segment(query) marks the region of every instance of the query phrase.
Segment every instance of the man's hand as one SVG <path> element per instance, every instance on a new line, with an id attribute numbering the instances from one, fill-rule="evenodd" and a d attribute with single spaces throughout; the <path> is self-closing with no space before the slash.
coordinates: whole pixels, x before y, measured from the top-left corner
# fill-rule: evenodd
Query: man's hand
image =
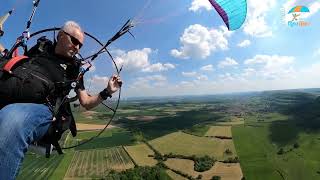
<path id="1" fill-rule="evenodd" d="M 119 89 L 122 85 L 122 81 L 120 77 L 121 76 L 116 75 L 112 75 L 109 80 L 107 85 L 107 89 L 110 94 L 112 94 L 119 90 Z"/>

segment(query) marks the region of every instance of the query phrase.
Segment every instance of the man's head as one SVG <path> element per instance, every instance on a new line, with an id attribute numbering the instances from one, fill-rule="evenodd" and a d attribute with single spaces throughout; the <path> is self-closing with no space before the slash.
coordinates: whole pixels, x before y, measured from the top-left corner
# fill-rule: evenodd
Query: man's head
<path id="1" fill-rule="evenodd" d="M 67 21 L 61 29 L 58 34 L 57 39 L 57 44 L 55 49 L 55 53 L 62 56 L 69 58 L 71 58 L 78 52 L 82 45 L 84 40 L 84 34 L 80 27 L 76 22 L 72 21 Z"/>

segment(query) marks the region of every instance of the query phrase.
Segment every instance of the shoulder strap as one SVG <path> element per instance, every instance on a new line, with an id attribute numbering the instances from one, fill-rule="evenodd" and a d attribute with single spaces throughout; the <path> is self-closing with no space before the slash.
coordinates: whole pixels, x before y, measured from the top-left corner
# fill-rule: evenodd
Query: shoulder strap
<path id="1" fill-rule="evenodd" d="M 23 60 L 25 60 L 29 57 L 25 56 L 18 56 L 14 57 L 7 62 L 2 69 L 2 71 L 4 71 L 10 74 L 12 74 L 12 70 L 11 72 L 12 69 L 15 65 Z"/>

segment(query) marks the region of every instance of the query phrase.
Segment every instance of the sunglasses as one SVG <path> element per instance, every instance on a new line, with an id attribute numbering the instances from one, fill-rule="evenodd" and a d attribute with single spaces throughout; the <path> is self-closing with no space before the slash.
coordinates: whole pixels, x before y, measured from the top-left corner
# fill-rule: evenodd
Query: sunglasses
<path id="1" fill-rule="evenodd" d="M 72 44 L 76 46 L 79 45 L 79 48 L 80 50 L 83 45 L 78 39 L 68 33 L 64 31 L 63 31 L 65 34 L 69 36 L 72 43 Z"/>

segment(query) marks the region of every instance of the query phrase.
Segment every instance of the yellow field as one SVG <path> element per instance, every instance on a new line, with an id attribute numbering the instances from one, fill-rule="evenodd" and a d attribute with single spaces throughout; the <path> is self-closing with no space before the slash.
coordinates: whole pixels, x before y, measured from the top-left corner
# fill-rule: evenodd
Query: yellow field
<path id="1" fill-rule="evenodd" d="M 152 150 L 145 144 L 144 143 L 142 144 L 131 146 L 126 146 L 125 148 L 133 160 L 140 166 L 153 166 L 157 164 L 157 161 L 152 157 L 148 157 L 148 155 L 152 155 L 154 154 Z"/>
<path id="2" fill-rule="evenodd" d="M 104 126 L 106 125 L 93 124 L 77 123 L 76 126 L 77 126 L 77 130 L 82 131 L 89 131 L 100 130 L 106 127 Z M 112 128 L 115 126 L 110 125 L 106 128 L 110 129 L 108 128 Z"/>
<path id="3" fill-rule="evenodd" d="M 171 153 L 189 156 L 193 155 L 202 156 L 206 155 L 211 156 L 219 160 L 224 160 L 229 157 L 233 157 L 236 156 L 235 149 L 234 145 L 232 140 L 222 140 L 214 138 L 200 137 L 195 136 L 191 135 L 181 132 L 175 132 L 165 136 L 155 139 L 149 142 L 153 147 L 163 154 L 167 154 Z M 228 156 L 224 153 L 226 149 L 230 149 L 234 154 Z"/>
<path id="4" fill-rule="evenodd" d="M 195 179 L 198 175 L 202 174 L 202 179 L 208 179 L 208 180 L 212 178 L 212 176 L 220 176 L 222 180 L 240 180 L 243 176 L 240 165 L 239 163 L 224 163 L 216 162 L 214 166 L 209 170 L 204 172 L 198 172 L 194 171 L 194 162 L 191 160 L 169 158 L 165 163 L 166 165 L 172 169 L 181 171 L 182 172 L 190 175 L 194 177 Z"/>
<path id="5" fill-rule="evenodd" d="M 72 160 L 66 173 L 65 178 L 72 179 L 91 178 L 95 178 L 104 177 L 107 171 L 112 169 L 113 170 L 120 171 L 132 168 L 134 167 L 134 165 L 129 157 L 122 147 L 115 147 L 108 149 L 99 149 L 83 151 L 76 151 L 73 156 Z"/>
<path id="6" fill-rule="evenodd" d="M 166 170 L 166 173 L 174 180 L 187 180 L 187 178 L 185 178 L 182 176 L 178 174 L 177 174 L 174 172 L 170 170 Z"/>
<path id="7" fill-rule="evenodd" d="M 231 126 L 211 126 L 209 130 L 206 132 L 205 136 L 219 136 L 230 137 L 230 138 L 232 137 Z"/>

